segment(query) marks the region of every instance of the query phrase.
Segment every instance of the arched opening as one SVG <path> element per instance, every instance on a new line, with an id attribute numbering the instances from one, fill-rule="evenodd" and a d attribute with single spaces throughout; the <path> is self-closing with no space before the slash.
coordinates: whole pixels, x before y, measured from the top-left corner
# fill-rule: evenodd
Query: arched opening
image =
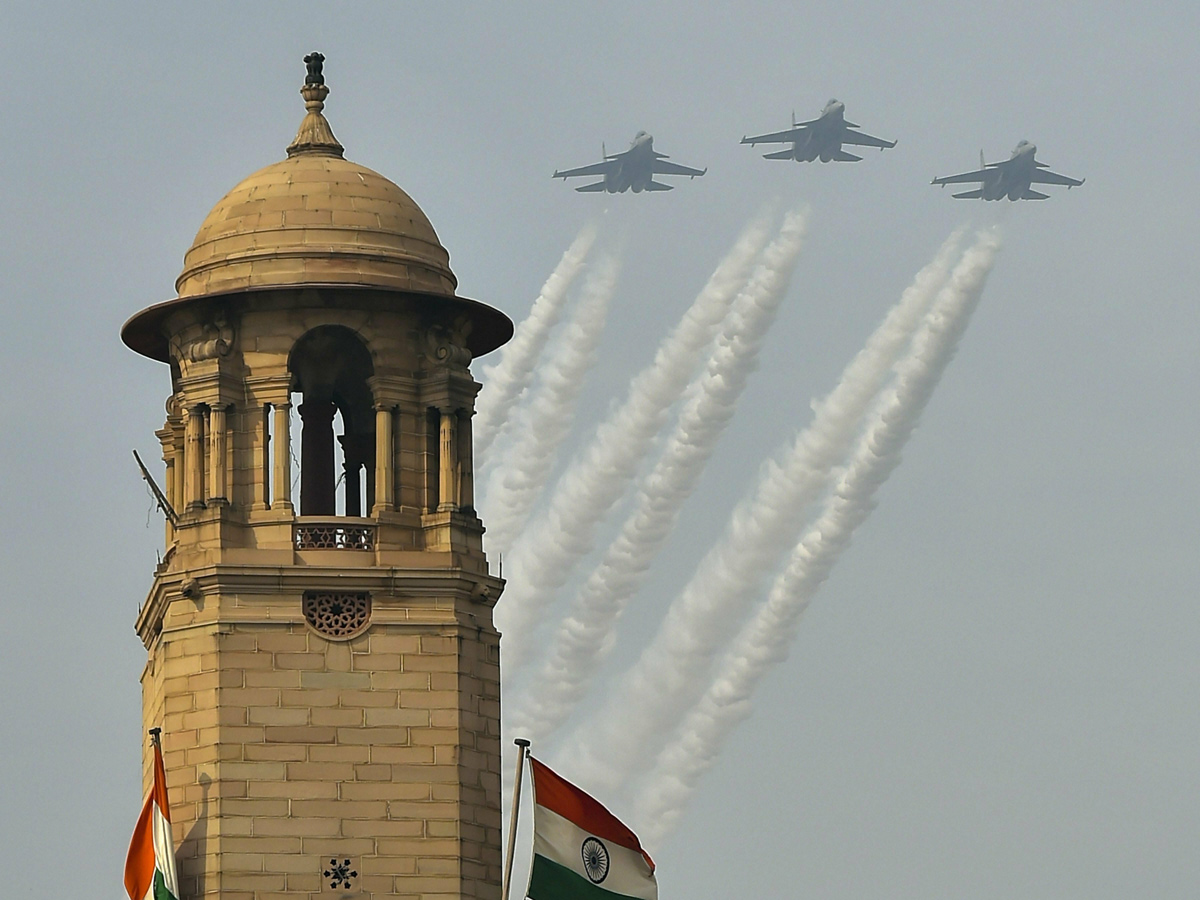
<path id="1" fill-rule="evenodd" d="M 368 381 L 373 375 L 371 356 L 361 339 L 350 328 L 329 324 L 309 330 L 293 347 L 288 364 L 293 377 L 293 392 L 303 396 L 297 407 L 300 420 L 300 515 L 335 516 L 341 511 L 348 516 L 369 515 L 373 504 L 375 459 L 375 422 L 372 395 Z M 340 481 L 343 488 L 340 504 L 336 488 Z"/>

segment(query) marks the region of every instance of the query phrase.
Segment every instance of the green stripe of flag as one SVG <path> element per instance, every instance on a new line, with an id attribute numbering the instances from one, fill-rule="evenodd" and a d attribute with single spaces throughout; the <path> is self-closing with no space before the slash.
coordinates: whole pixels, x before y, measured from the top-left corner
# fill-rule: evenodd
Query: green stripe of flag
<path id="1" fill-rule="evenodd" d="M 153 900 L 178 900 L 171 893 L 165 882 L 162 872 L 157 869 L 154 874 L 153 893 Z"/>
<path id="2" fill-rule="evenodd" d="M 594 884 L 570 869 L 555 862 L 539 854 L 535 853 L 527 896 L 533 900 L 638 900 Z"/>

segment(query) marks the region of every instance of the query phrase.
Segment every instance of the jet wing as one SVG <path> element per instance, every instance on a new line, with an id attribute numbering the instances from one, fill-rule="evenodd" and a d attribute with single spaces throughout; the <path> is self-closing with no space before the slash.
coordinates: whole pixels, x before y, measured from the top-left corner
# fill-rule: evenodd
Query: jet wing
<path id="1" fill-rule="evenodd" d="M 704 175 L 707 170 L 701 170 L 665 161 L 664 159 L 658 158 L 653 161 L 652 166 L 652 170 L 654 174 L 674 175 L 683 175 L 695 177 Z"/>
<path id="2" fill-rule="evenodd" d="M 1083 180 L 1078 180 L 1040 168 L 1035 171 L 1030 179 L 1031 183 L 1059 185 L 1064 185 L 1070 187 L 1082 185 Z"/>
<path id="3" fill-rule="evenodd" d="M 950 176 L 934 178 L 931 184 L 937 185 L 978 182 L 983 182 L 994 176 L 991 171 L 984 169 L 974 171 Z"/>
<path id="4" fill-rule="evenodd" d="M 802 140 L 811 123 L 801 123 L 787 130 L 779 132 L 750 137 L 743 137 L 741 143 L 746 144 L 769 143 L 784 143 Z"/>
<path id="5" fill-rule="evenodd" d="M 896 144 L 896 141 L 887 141 L 861 132 L 846 128 L 841 139 L 843 144 L 849 144 L 872 147 L 883 149 L 893 148 Z"/>
<path id="6" fill-rule="evenodd" d="M 609 159 L 602 162 L 573 169 L 563 170 L 556 170 L 552 177 L 564 179 L 568 177 L 605 175 L 614 170 L 619 163 L 614 160 Z"/>

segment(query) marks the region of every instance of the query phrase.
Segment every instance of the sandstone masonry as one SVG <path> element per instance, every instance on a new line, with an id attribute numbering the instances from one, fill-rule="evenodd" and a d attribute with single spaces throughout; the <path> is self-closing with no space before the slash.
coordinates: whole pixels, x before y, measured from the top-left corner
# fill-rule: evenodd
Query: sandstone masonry
<path id="1" fill-rule="evenodd" d="M 322 112 L 327 91 L 318 65 L 302 92 L 308 111 L 287 158 L 247 178 L 212 210 L 187 254 L 177 298 L 138 313 L 122 330 L 129 347 L 170 365 L 171 389 L 160 439 L 165 466 L 166 552 L 135 626 L 149 654 L 142 682 L 145 727 L 161 726 L 183 899 L 252 900 L 344 897 L 499 898 L 501 876 L 499 639 L 491 612 L 504 585 L 489 572 L 474 504 L 470 422 L 478 389 L 468 365 L 509 338 L 512 323 L 495 309 L 457 296 L 448 258 L 426 217 L 406 193 L 379 174 L 347 161 Z M 151 760 L 149 738 L 144 753 L 147 787 Z"/>

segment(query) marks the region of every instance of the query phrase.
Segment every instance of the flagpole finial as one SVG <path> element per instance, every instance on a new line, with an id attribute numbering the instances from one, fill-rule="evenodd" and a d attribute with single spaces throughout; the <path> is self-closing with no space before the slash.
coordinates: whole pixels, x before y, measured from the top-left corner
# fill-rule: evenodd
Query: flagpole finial
<path id="1" fill-rule="evenodd" d="M 160 727 L 153 727 L 148 730 L 148 732 L 151 736 L 154 744 L 159 744 L 162 728 Z"/>
<path id="2" fill-rule="evenodd" d="M 530 747 L 530 741 L 526 739 L 522 738 L 514 738 L 514 744 L 519 747 L 524 749 Z"/>

